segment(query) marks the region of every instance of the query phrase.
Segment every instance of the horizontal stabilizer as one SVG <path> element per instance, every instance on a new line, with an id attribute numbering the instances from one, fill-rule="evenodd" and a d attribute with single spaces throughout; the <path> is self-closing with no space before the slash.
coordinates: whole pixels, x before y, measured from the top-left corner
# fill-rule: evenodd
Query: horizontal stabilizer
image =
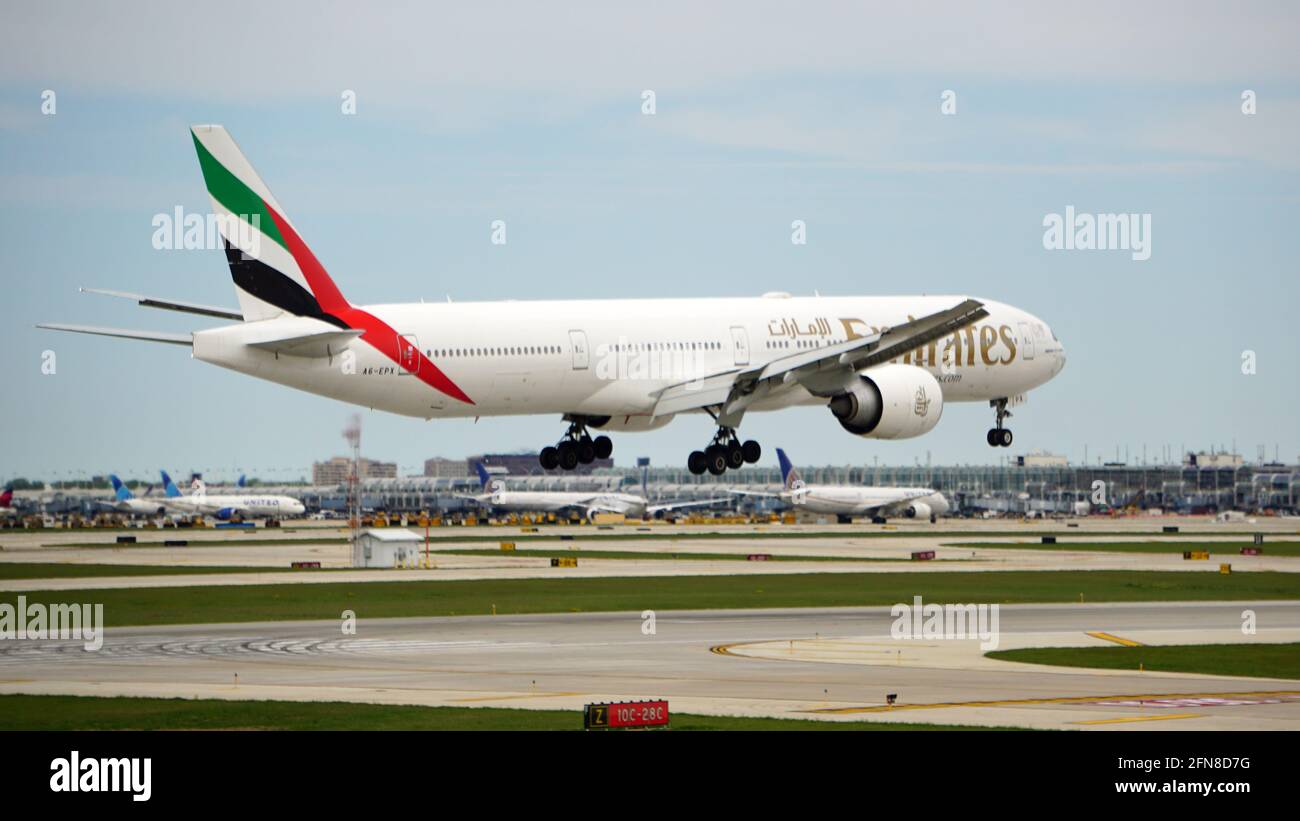
<path id="1" fill-rule="evenodd" d="M 240 339 L 247 345 L 288 355 L 308 357 L 325 357 L 339 354 L 355 339 L 366 332 L 362 329 L 343 329 L 314 318 L 300 317 L 289 319 L 280 319 L 251 323 L 241 327 Z"/>
<path id="2" fill-rule="evenodd" d="M 226 308 L 152 297 L 132 293 L 101 289 L 87 288 L 80 288 L 80 292 L 98 294 L 133 300 L 142 306 L 151 307 L 219 318 L 235 320 L 243 320 L 243 315 L 238 311 Z"/>
<path id="3" fill-rule="evenodd" d="M 81 333 L 188 346 L 192 346 L 192 336 L 188 334 L 178 334 L 158 332 L 138 331 L 126 329 L 90 326 L 54 323 L 40 323 L 36 327 L 44 329 Z"/>

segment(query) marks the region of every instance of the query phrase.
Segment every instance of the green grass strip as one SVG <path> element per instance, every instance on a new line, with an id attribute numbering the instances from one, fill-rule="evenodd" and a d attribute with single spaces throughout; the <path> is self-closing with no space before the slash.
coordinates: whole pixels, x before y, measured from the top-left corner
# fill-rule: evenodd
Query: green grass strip
<path id="1" fill-rule="evenodd" d="M 582 713 L 578 711 L 378 705 L 362 703 L 200 700 L 122 697 L 92 697 L 4 695 L 0 697 L 0 730 L 425 730 L 489 731 L 494 730 L 582 730 Z M 671 730 L 733 730 L 748 731 L 825 730 L 829 731 L 984 730 L 988 728 L 909 723 L 845 722 L 671 714 Z"/>
<path id="2" fill-rule="evenodd" d="M 1115 571 L 1054 571 L 778 574 L 714 576 L 563 578 L 563 569 L 556 569 L 557 578 L 448 581 L 363 582 L 37 591 L 23 593 L 29 603 L 104 603 L 107 626 L 329 619 L 339 619 L 343 610 L 354 610 L 359 618 L 408 617 L 503 614 L 741 608 L 849 606 L 887 606 L 920 595 L 933 603 L 1115 602 L 1300 599 L 1300 574 L 1273 572 L 1234 573 Z M 18 592 L 0 592 L 0 602 L 15 603 Z"/>
<path id="3" fill-rule="evenodd" d="M 988 657 L 1010 661 L 1059 666 L 1171 672 L 1292 679 L 1300 679 L 1300 643 L 1267 644 L 1247 643 L 1242 644 L 1169 645 L 1126 647 L 1030 648 L 989 652 Z"/>

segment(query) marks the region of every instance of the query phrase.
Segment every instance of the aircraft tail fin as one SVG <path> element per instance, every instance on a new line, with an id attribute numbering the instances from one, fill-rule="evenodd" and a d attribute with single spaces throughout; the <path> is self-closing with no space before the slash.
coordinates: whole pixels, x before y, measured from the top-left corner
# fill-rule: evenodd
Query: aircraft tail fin
<path id="1" fill-rule="evenodd" d="M 191 134 L 232 275 L 243 318 L 249 321 L 290 315 L 314 317 L 344 328 L 348 327 L 339 316 L 351 306 L 287 218 L 285 212 L 225 128 L 219 125 L 192 125 Z"/>
<path id="2" fill-rule="evenodd" d="M 802 479 L 783 449 L 777 447 L 777 452 L 784 488 L 787 490 L 794 490 L 803 486 Z"/>
<path id="3" fill-rule="evenodd" d="M 0 494 L 0 507 L 7 507 L 11 506 L 13 493 L 12 488 L 6 487 Z"/>
<path id="4" fill-rule="evenodd" d="M 165 497 L 172 498 L 180 497 L 182 494 L 166 471 L 160 471 Z"/>
<path id="5" fill-rule="evenodd" d="M 132 494 L 128 487 L 115 475 L 110 474 L 110 480 L 115 492 L 115 498 L 119 501 L 125 501 L 132 498 Z"/>

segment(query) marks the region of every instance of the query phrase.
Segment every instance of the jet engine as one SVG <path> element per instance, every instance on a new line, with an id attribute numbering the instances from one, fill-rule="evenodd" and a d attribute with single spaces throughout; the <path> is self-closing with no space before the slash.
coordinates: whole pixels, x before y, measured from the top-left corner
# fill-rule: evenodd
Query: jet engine
<path id="1" fill-rule="evenodd" d="M 927 433 L 937 425 L 943 411 L 943 396 L 941 387 L 933 375 L 924 369 L 910 365 L 888 364 L 859 373 L 856 382 L 850 389 L 831 398 L 829 407 L 844 429 L 857 435 L 882 439 L 899 439 L 912 438 Z"/>
<path id="2" fill-rule="evenodd" d="M 926 519 L 930 519 L 933 515 L 933 511 L 929 504 L 921 502 L 912 502 L 904 511 L 905 518 Z"/>

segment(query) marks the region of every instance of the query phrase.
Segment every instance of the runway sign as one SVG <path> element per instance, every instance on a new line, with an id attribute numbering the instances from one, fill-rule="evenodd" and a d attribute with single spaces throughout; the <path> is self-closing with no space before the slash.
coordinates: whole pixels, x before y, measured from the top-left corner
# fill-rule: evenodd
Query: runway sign
<path id="1" fill-rule="evenodd" d="M 1186 560 L 1208 560 L 1210 555 L 1208 551 L 1185 551 L 1182 557 Z"/>
<path id="2" fill-rule="evenodd" d="M 576 557 L 553 557 L 550 561 L 550 567 L 578 567 L 578 561 Z"/>
<path id="3" fill-rule="evenodd" d="M 646 728 L 657 727 L 665 727 L 669 725 L 669 706 L 667 701 L 641 701 L 637 702 L 621 702 L 584 705 L 584 729 Z"/>
<path id="4" fill-rule="evenodd" d="M 921 551 L 913 552 L 911 555 L 912 560 L 922 561 L 923 560 L 933 560 L 935 557 L 935 551 L 931 550 Z"/>

